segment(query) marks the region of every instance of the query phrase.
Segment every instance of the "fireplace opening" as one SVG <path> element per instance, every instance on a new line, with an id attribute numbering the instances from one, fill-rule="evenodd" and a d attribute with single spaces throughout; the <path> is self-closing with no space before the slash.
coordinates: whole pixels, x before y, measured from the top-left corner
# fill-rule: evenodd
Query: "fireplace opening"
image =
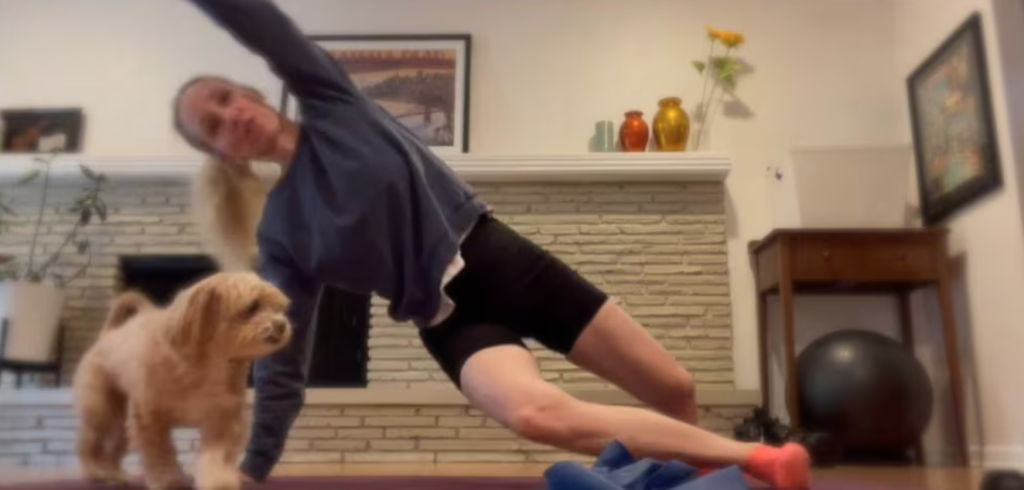
<path id="1" fill-rule="evenodd" d="M 152 301 L 161 306 L 167 306 L 179 291 L 216 272 L 217 266 L 211 258 L 201 255 L 170 256 L 166 255 L 119 256 L 119 267 L 122 289 L 135 289 L 149 296 Z"/>
<path id="2" fill-rule="evenodd" d="M 368 382 L 367 366 L 370 311 L 370 296 L 359 295 L 331 287 L 324 287 L 320 292 L 312 318 L 315 335 L 309 366 L 308 387 L 331 388 L 366 387 Z M 170 303 L 178 292 L 217 271 L 217 264 L 208 255 L 131 255 L 119 257 L 119 271 L 121 279 L 121 290 L 135 289 L 149 296 L 153 302 L 164 307 Z M 251 374 L 248 382 L 252 385 Z"/>

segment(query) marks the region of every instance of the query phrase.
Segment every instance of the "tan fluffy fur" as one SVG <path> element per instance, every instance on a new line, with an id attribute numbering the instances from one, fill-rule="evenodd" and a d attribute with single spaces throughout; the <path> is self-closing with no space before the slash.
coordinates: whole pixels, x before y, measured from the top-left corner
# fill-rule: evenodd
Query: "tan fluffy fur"
<path id="1" fill-rule="evenodd" d="M 193 196 L 193 209 L 206 247 L 223 271 L 252 270 L 257 253 L 256 232 L 268 194 L 276 179 L 265 168 L 252 164 L 246 164 L 233 169 L 214 159 L 209 159 L 204 162 L 195 181 Z"/>
<path id="2" fill-rule="evenodd" d="M 178 461 L 171 430 L 182 427 L 199 428 L 201 445 L 195 477 L 198 490 L 229 490 L 241 487 L 237 464 L 248 438 L 246 403 L 246 379 L 251 361 L 283 348 L 291 339 L 291 327 L 285 315 L 289 301 L 283 293 L 251 272 L 216 273 L 181 291 L 166 309 L 155 305 L 139 292 L 126 292 L 114 299 L 99 338 L 86 352 L 75 373 L 73 386 L 79 421 L 78 455 L 84 475 L 91 480 L 123 483 L 122 458 L 130 445 L 141 454 L 144 477 L 149 489 L 162 490 L 190 485 Z"/>

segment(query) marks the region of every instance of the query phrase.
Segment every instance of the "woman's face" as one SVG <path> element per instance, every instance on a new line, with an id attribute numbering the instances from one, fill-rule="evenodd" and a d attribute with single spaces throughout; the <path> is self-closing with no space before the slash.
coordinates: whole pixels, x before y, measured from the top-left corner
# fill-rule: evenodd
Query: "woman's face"
<path id="1" fill-rule="evenodd" d="M 274 150 L 277 138 L 282 128 L 282 122 L 278 113 L 263 102 L 259 95 L 241 87 L 218 80 L 203 80 L 195 83 L 184 92 L 179 100 L 178 115 L 185 130 L 196 136 L 224 157 L 241 160 L 252 159 L 271 154 Z"/>

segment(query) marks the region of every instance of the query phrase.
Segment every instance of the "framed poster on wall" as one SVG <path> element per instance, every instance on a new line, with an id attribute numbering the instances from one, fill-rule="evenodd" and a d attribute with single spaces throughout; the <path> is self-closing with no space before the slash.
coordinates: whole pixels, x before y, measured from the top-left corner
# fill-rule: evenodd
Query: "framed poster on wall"
<path id="1" fill-rule="evenodd" d="M 999 149 L 993 115 L 981 16 L 975 13 L 959 26 L 907 79 L 922 220 L 926 226 L 935 225 L 966 206 L 1002 186 Z"/>
<path id="2" fill-rule="evenodd" d="M 463 153 L 468 151 L 470 63 L 471 55 L 471 36 L 463 34 L 436 34 L 424 35 L 413 34 L 409 35 L 331 35 L 309 36 L 342 66 L 361 90 L 425 142 L 431 149 L 440 154 Z M 281 103 L 283 111 L 290 117 L 297 118 L 297 103 L 285 87 Z"/>

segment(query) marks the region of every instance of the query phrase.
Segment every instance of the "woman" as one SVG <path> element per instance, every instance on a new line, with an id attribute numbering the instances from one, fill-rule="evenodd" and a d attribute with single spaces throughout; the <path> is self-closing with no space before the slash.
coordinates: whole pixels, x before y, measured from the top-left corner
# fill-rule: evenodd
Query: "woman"
<path id="1" fill-rule="evenodd" d="M 696 427 L 697 412 L 692 377 L 623 310 L 566 265 L 492 216 L 484 202 L 415 136 L 359 91 L 339 65 L 312 43 L 269 0 L 191 0 L 246 47 L 265 59 L 298 100 L 302 122 L 287 121 L 250 89 L 218 77 L 201 77 L 184 84 L 175 101 L 176 125 L 181 135 L 198 149 L 223 162 L 228 174 L 247 176 L 249 160 L 271 161 L 280 166 L 281 176 L 270 191 L 257 229 L 260 273 L 294 300 L 289 314 L 297 333 L 290 347 L 256 364 L 255 377 L 257 395 L 253 435 L 242 469 L 251 479 L 264 480 L 280 457 L 290 426 L 303 405 L 304 381 L 311 339 L 310 318 L 319 288 L 325 284 L 364 294 L 376 293 L 390 301 L 389 315 L 399 321 L 411 320 L 418 328 L 423 344 L 473 405 L 523 438 L 584 454 L 597 455 L 613 439 L 621 442 L 637 456 L 682 460 L 707 467 L 737 464 L 761 480 L 786 490 L 808 488 L 808 454 L 797 444 L 778 448 L 729 440 Z M 610 381 L 657 410 L 598 405 L 578 400 L 543 379 L 522 338 L 533 338 L 587 370 Z"/>

